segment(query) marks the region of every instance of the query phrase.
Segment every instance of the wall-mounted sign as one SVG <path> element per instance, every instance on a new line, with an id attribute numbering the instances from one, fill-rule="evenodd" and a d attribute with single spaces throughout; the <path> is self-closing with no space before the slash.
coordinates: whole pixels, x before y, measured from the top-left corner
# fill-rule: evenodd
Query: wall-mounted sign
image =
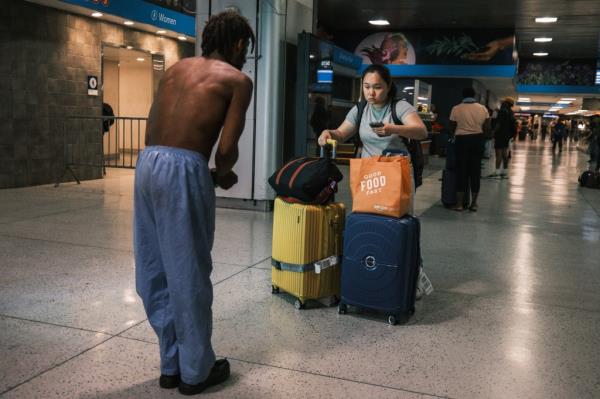
<path id="1" fill-rule="evenodd" d="M 61 0 L 62 2 L 95 10 L 105 13 L 121 17 L 137 22 L 151 25 L 195 37 L 196 32 L 195 17 L 168 9 L 143 0 L 112 1 L 102 0 Z"/>
<path id="2" fill-rule="evenodd" d="M 319 69 L 317 71 L 317 83 L 325 84 L 329 84 L 333 83 L 333 69 L 332 65 L 331 60 L 324 59 L 320 61 Z"/>
<path id="3" fill-rule="evenodd" d="M 93 96 L 98 96 L 98 77 L 96 76 L 89 76 L 87 77 L 88 91 L 88 95 Z"/>

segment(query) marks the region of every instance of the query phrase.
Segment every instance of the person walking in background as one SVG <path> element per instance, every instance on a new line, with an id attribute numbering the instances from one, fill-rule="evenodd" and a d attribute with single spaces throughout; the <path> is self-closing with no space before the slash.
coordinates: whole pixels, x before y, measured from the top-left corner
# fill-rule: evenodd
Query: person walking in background
<path id="1" fill-rule="evenodd" d="M 558 120 L 555 125 L 552 132 L 552 140 L 553 144 L 552 149 L 553 155 L 555 152 L 557 144 L 559 148 L 559 153 L 562 153 L 563 146 L 563 142 L 566 136 L 566 128 L 562 120 Z"/>
<path id="2" fill-rule="evenodd" d="M 481 162 L 483 154 L 484 138 L 483 132 L 484 126 L 489 116 L 488 111 L 486 107 L 476 102 L 475 98 L 475 90 L 471 87 L 463 89 L 463 99 L 462 103 L 457 105 L 452 108 L 450 116 L 450 129 L 455 135 L 455 142 L 457 165 L 457 203 L 452 209 L 458 211 L 463 211 L 463 201 L 467 184 L 471 191 L 471 203 L 468 210 L 475 212 L 478 208 L 477 200 L 480 188 L 481 170 Z"/>
<path id="3" fill-rule="evenodd" d="M 486 122 L 483 129 L 484 137 L 484 148 L 483 159 L 490 159 L 492 155 L 493 151 L 493 142 L 494 134 L 493 127 L 494 129 L 496 119 L 493 119 L 493 110 L 488 108 L 488 113 L 489 117 Z"/>
<path id="4" fill-rule="evenodd" d="M 496 119 L 494 131 L 495 165 L 495 172 L 487 176 L 490 178 L 508 178 L 509 145 L 514 133 L 517 123 L 512 108 L 514 104 L 514 100 L 511 98 L 505 98 L 502 103 Z"/>

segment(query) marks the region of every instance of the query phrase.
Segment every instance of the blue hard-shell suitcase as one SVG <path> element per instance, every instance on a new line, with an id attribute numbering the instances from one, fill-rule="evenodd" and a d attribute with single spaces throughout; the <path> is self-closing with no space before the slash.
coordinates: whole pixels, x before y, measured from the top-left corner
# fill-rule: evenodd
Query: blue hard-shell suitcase
<path id="1" fill-rule="evenodd" d="M 416 285 L 421 261 L 419 240 L 420 236 L 420 222 L 416 217 L 408 216 L 399 219 L 376 215 L 353 213 L 347 217 L 344 235 L 344 253 L 342 267 L 341 301 L 338 307 L 338 313 L 343 314 L 347 312 L 347 305 L 378 310 L 387 314 L 389 323 L 405 322 L 414 311 Z"/>

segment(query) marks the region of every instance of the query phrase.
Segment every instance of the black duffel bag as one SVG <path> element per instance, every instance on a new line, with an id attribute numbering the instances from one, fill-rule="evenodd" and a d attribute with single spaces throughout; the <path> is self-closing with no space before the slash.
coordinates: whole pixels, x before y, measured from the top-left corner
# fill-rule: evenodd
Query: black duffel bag
<path id="1" fill-rule="evenodd" d="M 600 189 L 600 172 L 590 171 L 584 171 L 580 176 L 578 180 L 579 180 L 580 186 L 590 188 Z"/>
<path id="2" fill-rule="evenodd" d="M 279 196 L 286 197 L 297 200 L 304 203 L 325 203 L 337 189 L 337 183 L 342 180 L 343 175 L 335 164 L 332 159 L 326 158 L 301 157 L 288 162 L 271 176 L 268 181 L 271 186 Z"/>

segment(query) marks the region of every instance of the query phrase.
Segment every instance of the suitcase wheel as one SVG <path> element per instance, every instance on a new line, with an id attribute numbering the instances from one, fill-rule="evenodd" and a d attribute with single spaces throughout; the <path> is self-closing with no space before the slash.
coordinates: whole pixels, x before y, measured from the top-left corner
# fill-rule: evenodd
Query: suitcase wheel
<path id="1" fill-rule="evenodd" d="M 276 285 L 272 285 L 272 294 L 278 294 L 280 292 L 279 287 L 275 286 Z"/>
<path id="2" fill-rule="evenodd" d="M 395 316 L 393 315 L 389 315 L 388 318 L 388 323 L 391 325 L 396 325 L 398 322 Z"/>
<path id="3" fill-rule="evenodd" d="M 347 310 L 347 305 L 345 304 L 340 303 L 338 306 L 338 314 L 346 314 Z"/>
<path id="4" fill-rule="evenodd" d="M 299 310 L 305 308 L 305 303 L 303 303 L 300 299 L 296 299 L 294 303 L 294 307 Z"/>

